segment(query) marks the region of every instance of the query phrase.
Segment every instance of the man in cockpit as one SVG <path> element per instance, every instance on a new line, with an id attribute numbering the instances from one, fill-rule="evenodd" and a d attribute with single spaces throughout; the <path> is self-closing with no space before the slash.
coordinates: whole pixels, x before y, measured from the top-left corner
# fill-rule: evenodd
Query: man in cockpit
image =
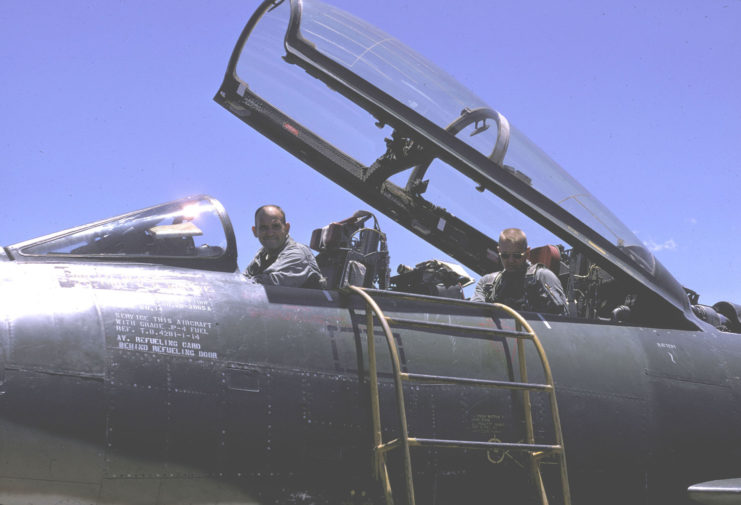
<path id="1" fill-rule="evenodd" d="M 530 251 L 525 233 L 516 227 L 503 230 L 499 238 L 498 251 L 503 266 L 503 270 L 482 276 L 470 301 L 505 304 L 516 310 L 520 310 L 567 315 L 567 302 L 561 283 L 555 274 L 541 263 L 531 264 L 529 260 Z"/>
<path id="2" fill-rule="evenodd" d="M 323 287 L 324 281 L 316 261 L 309 247 L 298 243 L 289 236 L 290 224 L 286 220 L 284 211 L 276 205 L 264 205 L 257 209 L 255 216 L 255 225 L 252 229 L 254 235 L 263 246 L 248 266 L 244 273 L 247 277 L 260 284 L 313 288 Z"/>

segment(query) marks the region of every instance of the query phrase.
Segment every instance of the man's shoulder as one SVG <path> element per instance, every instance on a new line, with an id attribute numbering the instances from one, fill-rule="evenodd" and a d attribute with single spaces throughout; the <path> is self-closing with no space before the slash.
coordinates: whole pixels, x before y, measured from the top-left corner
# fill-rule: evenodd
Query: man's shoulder
<path id="1" fill-rule="evenodd" d="M 486 302 L 488 296 L 491 292 L 495 281 L 500 272 L 491 272 L 493 273 L 486 274 L 481 277 L 476 285 L 474 292 L 471 298 L 471 301 L 478 302 Z"/>
<path id="2" fill-rule="evenodd" d="M 288 236 L 282 252 L 299 252 L 304 255 L 314 256 L 310 248 L 306 245 L 296 241 L 292 237 Z"/>
<path id="3" fill-rule="evenodd" d="M 546 266 L 540 263 L 536 263 L 531 266 L 532 272 L 534 276 L 538 279 L 558 279 L 555 273 Z"/>
<path id="4" fill-rule="evenodd" d="M 264 248 L 260 248 L 256 253 L 250 262 L 248 266 L 248 271 L 250 267 L 255 267 L 261 264 L 261 261 L 260 261 L 264 251 Z"/>
<path id="5" fill-rule="evenodd" d="M 490 284 L 494 282 L 501 273 L 501 271 L 496 271 L 498 272 L 494 272 L 487 274 L 486 274 L 480 278 L 479 283 L 480 284 Z"/>

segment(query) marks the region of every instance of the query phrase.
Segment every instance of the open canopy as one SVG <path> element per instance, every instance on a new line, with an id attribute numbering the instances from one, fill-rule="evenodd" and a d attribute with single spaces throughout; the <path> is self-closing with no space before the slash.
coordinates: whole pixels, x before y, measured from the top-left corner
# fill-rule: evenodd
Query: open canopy
<path id="1" fill-rule="evenodd" d="M 551 237 L 568 244 L 617 279 L 631 284 L 628 292 L 641 291 L 644 300 L 693 319 L 685 291 L 625 225 L 504 117 L 452 78 L 394 38 L 339 9 L 314 0 L 267 1 L 263 2 L 250 20 L 236 45 L 222 86 L 215 99 L 227 109 L 320 172 L 481 275 L 499 268 L 495 239 L 500 229 L 514 226 L 526 229 L 534 246 Z"/>

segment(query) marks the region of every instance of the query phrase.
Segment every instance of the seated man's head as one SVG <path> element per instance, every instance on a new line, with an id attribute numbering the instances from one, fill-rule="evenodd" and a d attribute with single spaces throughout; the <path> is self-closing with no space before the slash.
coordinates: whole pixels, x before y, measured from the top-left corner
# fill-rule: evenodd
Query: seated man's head
<path id="1" fill-rule="evenodd" d="M 510 228 L 502 231 L 499 237 L 498 251 L 503 267 L 504 271 L 513 272 L 524 272 L 527 267 L 527 260 L 529 259 L 530 249 L 527 245 L 527 239 L 525 234 L 522 230 L 515 228 Z"/>
<path id="2" fill-rule="evenodd" d="M 255 225 L 252 229 L 254 235 L 266 249 L 271 250 L 279 249 L 284 243 L 288 235 L 290 224 L 286 222 L 285 213 L 280 207 L 273 205 L 265 205 L 257 209 L 255 216 Z"/>

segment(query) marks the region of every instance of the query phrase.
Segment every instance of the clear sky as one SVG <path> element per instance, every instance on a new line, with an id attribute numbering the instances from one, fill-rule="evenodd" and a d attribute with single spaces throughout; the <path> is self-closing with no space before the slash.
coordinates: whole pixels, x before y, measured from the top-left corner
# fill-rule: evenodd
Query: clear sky
<path id="1" fill-rule="evenodd" d="M 621 218 L 683 284 L 699 292 L 704 303 L 726 300 L 741 303 L 741 139 L 741 0 L 654 0 L 647 2 L 591 0 L 477 1 L 333 1 L 391 34 L 436 63 L 503 114 Z M 294 237 L 307 243 L 312 229 L 348 216 L 364 205 L 259 135 L 212 101 L 222 79 L 234 42 L 259 1 L 107 0 L 5 0 L 0 3 L 0 164 L 3 203 L 0 207 L 0 243 L 4 245 L 188 195 L 206 192 L 222 201 L 233 220 L 243 269 L 259 245 L 250 230 L 254 208 L 263 203 L 279 203 L 286 209 Z M 381 226 L 390 234 L 391 266 L 440 257 L 382 215 Z"/>

